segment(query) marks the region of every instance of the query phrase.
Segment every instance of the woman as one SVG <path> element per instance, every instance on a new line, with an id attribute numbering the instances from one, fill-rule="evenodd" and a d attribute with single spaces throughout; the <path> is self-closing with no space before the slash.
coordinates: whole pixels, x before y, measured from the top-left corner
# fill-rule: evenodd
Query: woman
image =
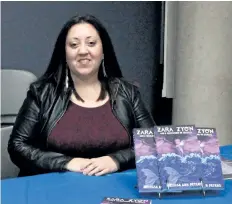
<path id="1" fill-rule="evenodd" d="M 142 127 L 150 127 L 154 126 L 154 121 L 146 109 L 141 99 L 138 88 L 122 79 L 122 74 L 118 64 L 110 38 L 106 30 L 100 22 L 94 16 L 75 16 L 66 23 L 58 36 L 50 63 L 47 70 L 42 77 L 31 85 L 26 98 L 20 110 L 11 135 L 8 146 L 8 150 L 12 161 L 20 168 L 20 176 L 24 176 L 56 171 L 60 172 L 65 171 L 81 172 L 86 175 L 94 175 L 98 176 L 135 167 L 132 134 L 132 129 Z"/>

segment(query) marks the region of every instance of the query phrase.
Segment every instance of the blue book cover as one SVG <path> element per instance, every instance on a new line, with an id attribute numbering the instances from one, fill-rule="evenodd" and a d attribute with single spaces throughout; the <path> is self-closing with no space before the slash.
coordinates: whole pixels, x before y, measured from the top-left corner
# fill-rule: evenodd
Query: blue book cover
<path id="1" fill-rule="evenodd" d="M 138 189 L 140 193 L 162 192 L 161 191 L 160 178 L 158 166 L 157 162 L 157 158 L 155 146 L 154 133 L 154 129 L 152 128 L 138 128 L 133 130 L 134 144 L 134 146 L 136 161 L 137 179 Z"/>
<path id="2" fill-rule="evenodd" d="M 166 188 L 168 192 L 182 191 L 193 190 L 198 190 L 202 188 L 202 184 L 200 180 L 201 170 L 201 155 L 200 148 L 197 136 L 197 131 L 195 125 L 182 125 L 178 126 L 158 126 L 154 127 L 154 131 L 156 143 L 156 148 L 159 165 L 160 166 L 161 184 L 162 188 Z"/>
<path id="3" fill-rule="evenodd" d="M 207 128 L 197 127 L 197 134 L 200 145 L 201 152 L 202 156 L 202 169 L 203 167 L 202 174 L 202 179 L 205 190 L 223 190 L 224 188 L 224 182 L 222 170 L 220 154 L 219 143 L 217 136 L 216 129 L 214 128 Z"/>
<path id="4" fill-rule="evenodd" d="M 152 201 L 151 200 L 139 199 L 130 199 L 126 198 L 110 197 L 105 197 L 101 203 L 102 204 L 131 204 L 129 203 L 134 204 L 152 204 Z"/>

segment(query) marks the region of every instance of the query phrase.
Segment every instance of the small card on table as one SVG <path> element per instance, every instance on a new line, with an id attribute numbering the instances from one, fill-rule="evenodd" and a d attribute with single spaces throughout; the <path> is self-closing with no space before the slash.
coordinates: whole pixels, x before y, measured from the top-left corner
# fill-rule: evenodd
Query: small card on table
<path id="1" fill-rule="evenodd" d="M 130 199 L 126 198 L 110 197 L 105 197 L 101 203 L 102 204 L 152 204 L 152 201 L 151 200 L 143 199 L 138 199 L 128 198 Z"/>

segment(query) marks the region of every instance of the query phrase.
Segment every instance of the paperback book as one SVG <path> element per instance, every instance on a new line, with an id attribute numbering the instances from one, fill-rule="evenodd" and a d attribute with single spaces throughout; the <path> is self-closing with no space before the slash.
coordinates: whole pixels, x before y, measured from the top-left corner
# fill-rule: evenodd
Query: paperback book
<path id="1" fill-rule="evenodd" d="M 160 177 L 158 165 L 157 160 L 157 156 L 155 147 L 154 133 L 154 129 L 152 128 L 141 128 L 133 130 L 134 144 L 135 155 L 136 159 L 137 179 L 138 189 L 140 193 L 142 193 L 161 192 Z"/>
<path id="2" fill-rule="evenodd" d="M 216 130 L 215 128 L 204 128 L 198 127 L 197 130 L 197 134 L 199 142 L 199 144 L 201 152 L 202 173 L 202 177 L 203 185 L 205 190 L 223 190 L 224 188 L 224 181 L 222 171 L 222 167 L 220 155 L 219 142 L 217 137 Z"/>
<path id="3" fill-rule="evenodd" d="M 225 180 L 232 180 L 232 160 L 228 159 L 224 157 L 221 157 L 222 171 L 224 179 Z"/>
<path id="4" fill-rule="evenodd" d="M 154 132 L 156 144 L 156 148 L 158 161 L 159 165 L 161 182 L 162 189 L 166 189 L 167 192 L 183 191 L 192 190 L 197 190 L 202 189 L 202 182 L 200 181 L 202 165 L 201 167 L 201 152 L 197 136 L 197 131 L 195 125 L 182 125 L 180 126 L 158 126 L 154 127 Z"/>

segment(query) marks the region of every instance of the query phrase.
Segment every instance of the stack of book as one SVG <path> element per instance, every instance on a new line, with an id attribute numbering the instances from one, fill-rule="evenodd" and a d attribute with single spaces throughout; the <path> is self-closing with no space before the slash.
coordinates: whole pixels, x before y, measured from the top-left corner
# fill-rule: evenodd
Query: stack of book
<path id="1" fill-rule="evenodd" d="M 134 129 L 133 135 L 134 137 L 134 146 L 136 158 L 136 164 L 138 184 L 138 189 L 140 193 L 151 193 L 155 192 L 159 193 L 168 192 L 179 192 L 191 190 L 201 190 L 205 191 L 210 190 L 224 190 L 224 182 L 221 163 L 219 144 L 215 128 L 204 128 L 196 127 L 193 125 L 181 125 L 179 126 L 155 126 L 154 128 L 144 129 Z"/>

